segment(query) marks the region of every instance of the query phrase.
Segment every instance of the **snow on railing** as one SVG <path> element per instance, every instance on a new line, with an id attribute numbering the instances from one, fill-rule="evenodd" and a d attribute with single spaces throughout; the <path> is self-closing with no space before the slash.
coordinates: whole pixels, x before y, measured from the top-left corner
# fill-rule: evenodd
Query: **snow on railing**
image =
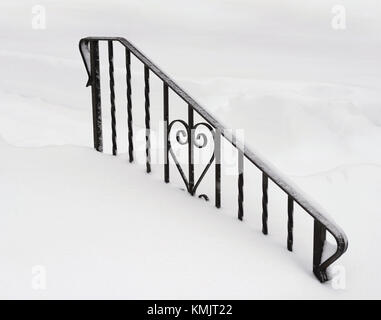
<path id="1" fill-rule="evenodd" d="M 94 147 L 99 153 L 103 150 L 99 50 L 99 42 L 104 41 L 108 43 L 112 137 L 112 154 L 117 155 L 114 66 L 113 55 L 113 43 L 119 43 L 125 47 L 125 56 L 127 91 L 128 150 L 130 163 L 134 161 L 131 86 L 131 53 L 144 64 L 145 123 L 146 131 L 146 171 L 151 172 L 150 110 L 150 71 L 163 81 L 163 106 L 165 139 L 164 144 L 164 182 L 169 183 L 169 173 L 170 155 L 180 173 L 189 194 L 195 195 L 198 187 L 211 165 L 215 163 L 215 206 L 220 209 L 221 203 L 221 141 L 224 137 L 238 152 L 238 218 L 243 221 L 244 213 L 243 203 L 244 185 L 244 157 L 262 171 L 262 233 L 268 235 L 268 229 L 267 223 L 268 217 L 268 183 L 269 179 L 281 188 L 288 196 L 288 228 L 287 247 L 289 251 L 293 251 L 293 222 L 294 202 L 298 203 L 314 220 L 313 271 L 320 282 L 328 281 L 327 268 L 347 251 L 348 243 L 346 235 L 336 223 L 316 204 L 279 172 L 261 157 L 239 142 L 233 133 L 225 128 L 222 124 L 191 97 L 140 51 L 126 39 L 118 37 L 88 37 L 80 40 L 79 46 L 82 58 L 89 78 L 87 84 L 92 90 L 93 127 Z M 199 127 L 204 127 L 212 134 L 214 142 L 214 152 L 199 178 L 195 181 L 194 164 L 194 153 L 195 147 L 202 148 L 207 144 L 207 136 L 202 133 L 194 134 Z M 187 121 L 179 119 L 169 121 L 169 88 L 188 104 L 188 117 Z M 177 143 L 188 146 L 188 176 L 183 170 L 171 146 L 170 135 L 171 130 L 175 124 L 185 127 L 177 131 L 176 136 Z M 337 244 L 336 252 L 326 260 L 322 260 L 327 231 L 333 236 Z M 194 112 L 200 115 L 206 121 L 194 124 Z M 203 193 L 200 197 L 208 199 Z"/>

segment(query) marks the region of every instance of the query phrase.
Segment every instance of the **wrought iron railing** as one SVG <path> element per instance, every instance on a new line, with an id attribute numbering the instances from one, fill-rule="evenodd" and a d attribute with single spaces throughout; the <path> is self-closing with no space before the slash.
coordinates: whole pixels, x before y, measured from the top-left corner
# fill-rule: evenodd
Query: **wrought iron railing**
<path id="1" fill-rule="evenodd" d="M 241 221 L 244 216 L 244 157 L 262 172 L 262 233 L 268 235 L 268 185 L 270 180 L 280 187 L 288 196 L 288 226 L 287 247 L 289 251 L 293 250 L 293 222 L 294 202 L 298 203 L 314 220 L 313 245 L 313 272 L 320 281 L 324 282 L 328 280 L 327 268 L 341 256 L 347 250 L 348 244 L 347 237 L 338 225 L 331 219 L 315 204 L 267 162 L 248 148 L 240 143 L 232 132 L 228 130 L 207 111 L 152 62 L 140 51 L 126 39 L 118 37 L 88 37 L 80 40 L 79 47 L 88 76 L 87 86 L 92 86 L 92 100 L 94 147 L 99 152 L 103 152 L 102 120 L 99 51 L 99 42 L 107 42 L 108 46 L 112 135 L 112 154 L 117 155 L 117 145 L 114 68 L 114 43 L 120 43 L 125 48 L 125 57 L 127 94 L 128 147 L 129 161 L 134 162 L 133 128 L 131 88 L 131 53 L 144 65 L 145 118 L 146 138 L 145 152 L 146 156 L 146 172 L 151 172 L 150 108 L 150 72 L 154 73 L 163 83 L 163 94 L 164 142 L 164 179 L 167 184 L 170 180 L 170 157 L 172 158 L 183 180 L 187 190 L 191 195 L 195 195 L 198 187 L 211 165 L 215 163 L 215 206 L 220 209 L 221 203 L 221 140 L 224 139 L 238 150 L 238 217 Z M 214 152 L 199 178 L 195 181 L 194 158 L 194 150 L 205 146 L 207 137 L 203 133 L 195 134 L 196 130 L 202 126 L 212 133 L 214 144 Z M 177 119 L 170 122 L 169 115 L 169 88 L 178 95 L 188 106 L 188 121 Z M 188 146 L 187 163 L 188 175 L 186 175 L 173 150 L 170 139 L 170 132 L 175 124 L 181 125 L 185 128 L 176 132 L 176 142 Z M 323 261 L 322 260 L 327 231 L 334 237 L 337 247 L 335 253 Z M 195 123 L 194 112 L 201 116 L 206 122 Z M 199 196 L 208 199 L 205 194 Z"/>

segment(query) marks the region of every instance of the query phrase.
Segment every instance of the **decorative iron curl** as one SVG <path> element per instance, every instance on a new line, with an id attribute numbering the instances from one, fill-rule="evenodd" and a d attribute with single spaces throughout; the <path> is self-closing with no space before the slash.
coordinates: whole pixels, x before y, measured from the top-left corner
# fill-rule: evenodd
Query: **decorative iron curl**
<path id="1" fill-rule="evenodd" d="M 169 137 L 172 127 L 177 123 L 181 124 L 185 129 L 178 130 L 176 134 L 176 139 L 181 145 L 188 143 L 189 135 L 189 127 L 187 123 L 183 120 L 179 119 L 171 121 L 168 127 L 168 137 Z M 186 140 L 184 143 L 184 141 L 180 142 L 180 137 L 179 139 L 180 132 Z"/>
<path id="2" fill-rule="evenodd" d="M 195 139 L 193 140 L 193 144 L 198 148 L 204 148 L 208 143 L 208 138 L 206 134 L 201 132 L 195 135 Z M 206 127 L 211 133 L 214 141 L 214 128 L 207 123 L 204 122 L 196 124 L 192 129 L 194 133 L 196 131 L 198 127 L 202 126 Z M 200 140 L 202 140 L 202 143 L 200 143 Z"/>
<path id="3" fill-rule="evenodd" d="M 171 131 L 173 127 L 176 123 L 180 124 L 185 128 L 181 129 L 178 129 L 176 133 L 176 141 L 181 145 L 185 145 L 189 143 L 189 139 L 192 139 L 192 145 L 200 149 L 205 148 L 208 144 L 209 140 L 206 134 L 202 132 L 195 134 L 195 132 L 198 128 L 202 126 L 208 129 L 212 136 L 212 140 L 215 141 L 215 135 L 214 128 L 210 125 L 208 123 L 202 122 L 195 125 L 191 128 L 189 126 L 184 120 L 178 119 L 171 122 L 168 127 L 168 143 L 169 151 L 182 178 L 186 186 L 189 193 L 194 194 L 201 182 L 214 160 L 215 156 L 215 150 L 214 150 L 210 159 L 194 186 L 192 189 L 182 167 L 181 166 L 172 148 L 170 136 Z M 201 198 L 208 200 L 208 197 L 205 195 L 200 195 Z"/>
<path id="4" fill-rule="evenodd" d="M 188 131 L 182 130 L 178 130 L 176 134 L 176 139 L 178 143 L 182 145 L 186 145 L 188 142 L 189 138 Z M 186 140 L 182 140 L 181 136 L 185 139 Z"/>
<path id="5" fill-rule="evenodd" d="M 177 142 L 183 145 L 187 144 L 190 135 L 189 132 L 189 127 L 187 123 L 184 121 L 179 119 L 171 122 L 170 123 L 168 127 L 167 140 L 168 138 L 168 148 L 169 152 L 172 157 L 179 172 L 183 180 L 188 192 L 191 193 L 189 182 L 176 156 L 172 148 L 172 146 L 170 136 L 171 131 L 174 124 L 178 123 L 182 125 L 185 129 L 179 130 L 176 134 L 176 138 Z M 186 137 L 186 141 L 181 141 L 180 135 L 182 135 L 185 139 Z"/>

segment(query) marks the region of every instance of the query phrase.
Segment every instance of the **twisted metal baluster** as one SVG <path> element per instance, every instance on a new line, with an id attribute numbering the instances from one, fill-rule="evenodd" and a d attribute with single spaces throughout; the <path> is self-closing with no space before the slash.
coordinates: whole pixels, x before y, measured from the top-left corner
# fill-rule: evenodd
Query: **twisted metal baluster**
<path id="1" fill-rule="evenodd" d="M 91 80 L 92 98 L 93 124 L 93 133 L 94 147 L 98 152 L 103 152 L 103 146 L 102 123 L 102 117 L 101 98 L 100 75 L 99 50 L 99 42 L 94 40 L 95 41 L 90 41 L 90 59 L 91 75 L 90 82 Z"/>
<path id="2" fill-rule="evenodd" d="M 193 143 L 194 139 L 194 133 L 193 129 L 194 125 L 194 114 L 193 109 L 190 104 L 188 107 L 188 139 L 188 178 L 189 188 L 191 195 L 194 195 L 194 151 L 193 147 L 194 147 Z"/>
<path id="3" fill-rule="evenodd" d="M 164 120 L 164 179 L 166 183 L 169 183 L 170 178 L 169 173 L 169 120 L 169 94 L 168 96 L 169 91 L 168 86 L 165 82 L 163 86 L 163 90 Z"/>
<path id="4" fill-rule="evenodd" d="M 293 251 L 293 227 L 294 223 L 293 218 L 294 205 L 294 201 L 292 197 L 290 196 L 288 196 L 288 230 L 287 247 L 289 251 Z"/>
<path id="5" fill-rule="evenodd" d="M 146 169 L 147 173 L 151 173 L 151 157 L 150 150 L 151 146 L 150 135 L 150 99 L 149 95 L 150 91 L 149 80 L 149 67 L 145 65 L 144 67 L 145 87 L 145 115 L 146 137 Z"/>
<path id="6" fill-rule="evenodd" d="M 221 206 L 221 134 L 220 130 L 216 130 L 215 135 L 215 206 L 218 208 L 222 207 Z"/>
<path id="7" fill-rule="evenodd" d="M 243 154 L 240 150 L 238 153 L 238 175 L 239 173 L 238 180 L 238 219 L 242 221 L 243 219 L 244 214 L 243 207 L 244 196 L 243 192 L 244 180 L 243 172 L 244 174 L 244 156 Z"/>
<path id="8" fill-rule="evenodd" d="M 264 173 L 263 172 L 262 179 L 262 210 L 263 208 L 262 215 L 262 230 L 263 234 L 267 235 L 268 233 L 268 206 L 267 208 L 268 202 L 268 176 Z"/>
<path id="9" fill-rule="evenodd" d="M 133 129 L 132 122 L 133 124 L 132 109 L 132 101 L 131 96 L 132 92 L 131 79 L 131 56 L 130 52 L 126 47 L 125 51 L 126 63 L 126 71 L 127 93 L 127 111 L 128 133 L 128 146 L 129 158 L 129 162 L 133 162 L 134 161 L 134 157 L 133 150 L 134 150 L 133 143 Z"/>
<path id="10" fill-rule="evenodd" d="M 109 66 L 110 88 L 110 92 L 111 112 L 111 116 L 112 138 L 112 152 L 115 157 L 117 154 L 117 142 L 116 123 L 116 119 L 115 96 L 115 92 L 114 85 L 115 87 L 114 76 L 113 51 L 113 43 L 112 41 L 108 41 L 108 50 Z"/>

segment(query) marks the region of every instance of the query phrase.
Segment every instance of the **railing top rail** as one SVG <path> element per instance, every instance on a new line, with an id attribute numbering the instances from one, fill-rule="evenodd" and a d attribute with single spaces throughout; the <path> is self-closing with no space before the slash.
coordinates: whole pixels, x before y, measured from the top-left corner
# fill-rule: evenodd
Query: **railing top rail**
<path id="1" fill-rule="evenodd" d="M 348 246 L 348 240 L 345 233 L 323 209 L 312 200 L 268 162 L 263 159 L 258 153 L 251 150 L 246 146 L 241 144 L 230 130 L 226 130 L 226 127 L 212 115 L 187 93 L 173 80 L 149 59 L 129 41 L 122 37 L 87 37 L 80 40 L 80 50 L 89 78 L 88 86 L 90 83 L 91 75 L 89 58 L 88 53 L 85 49 L 90 41 L 115 41 L 119 42 L 129 50 L 137 58 L 164 82 L 202 117 L 207 121 L 218 131 L 235 147 L 244 154 L 245 157 L 263 172 L 277 185 L 286 193 L 290 196 L 309 214 L 315 219 L 325 226 L 328 231 L 333 235 L 337 243 L 337 249 L 336 253 L 323 263 L 328 265 L 339 258 L 346 250 Z"/>

